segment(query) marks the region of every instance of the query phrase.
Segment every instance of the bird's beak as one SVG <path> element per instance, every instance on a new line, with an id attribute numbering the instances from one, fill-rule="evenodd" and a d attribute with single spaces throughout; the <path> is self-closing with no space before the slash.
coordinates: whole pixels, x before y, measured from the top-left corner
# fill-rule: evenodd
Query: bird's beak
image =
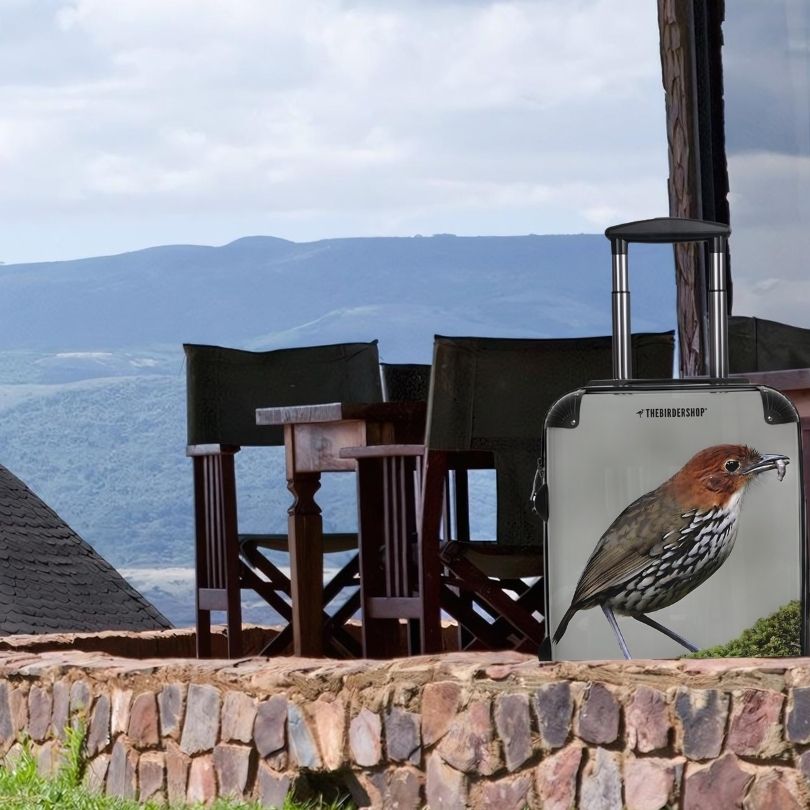
<path id="1" fill-rule="evenodd" d="M 790 461 L 789 457 L 779 454 L 765 454 L 749 466 L 742 469 L 741 473 L 745 475 L 756 475 L 769 470 L 776 469 L 780 471 L 780 480 L 784 472 L 784 468 Z"/>

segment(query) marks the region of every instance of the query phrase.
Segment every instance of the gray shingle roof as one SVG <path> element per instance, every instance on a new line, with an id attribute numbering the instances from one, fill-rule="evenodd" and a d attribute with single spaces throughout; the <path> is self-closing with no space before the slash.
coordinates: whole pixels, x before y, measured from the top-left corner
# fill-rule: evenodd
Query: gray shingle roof
<path id="1" fill-rule="evenodd" d="M 170 622 L 136 590 L 105 560 L 17 477 L 0 464 L 0 635 L 80 631 L 89 632 L 115 629 L 136 631 L 170 628 Z"/>

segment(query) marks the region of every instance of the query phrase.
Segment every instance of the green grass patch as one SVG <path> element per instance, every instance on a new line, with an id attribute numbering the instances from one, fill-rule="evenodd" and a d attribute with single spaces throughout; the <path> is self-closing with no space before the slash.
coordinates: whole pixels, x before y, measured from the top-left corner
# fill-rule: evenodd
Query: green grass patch
<path id="1" fill-rule="evenodd" d="M 166 810 L 166 805 L 155 802 L 140 803 L 135 801 L 90 793 L 83 783 L 85 767 L 84 750 L 84 730 L 80 727 L 66 729 L 66 738 L 59 755 L 60 762 L 56 775 L 50 778 L 39 776 L 36 760 L 27 741 L 23 741 L 22 752 L 17 760 L 8 766 L 0 767 L 0 810 Z M 300 803 L 289 796 L 280 810 L 349 810 L 350 805 L 345 802 L 327 802 L 317 799 Z M 260 810 L 260 805 L 254 802 L 246 802 L 227 799 L 219 799 L 205 810 Z M 172 805 L 173 810 L 183 810 L 202 805 Z"/>
<path id="2" fill-rule="evenodd" d="M 773 615 L 759 619 L 752 627 L 747 629 L 738 637 L 726 643 L 709 648 L 684 656 L 686 658 L 757 657 L 788 657 L 801 655 L 801 605 L 796 599 L 779 608 Z"/>

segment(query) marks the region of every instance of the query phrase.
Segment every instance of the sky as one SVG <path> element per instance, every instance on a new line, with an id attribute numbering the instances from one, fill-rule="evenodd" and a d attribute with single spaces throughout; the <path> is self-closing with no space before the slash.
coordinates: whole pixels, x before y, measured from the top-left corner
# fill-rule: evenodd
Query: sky
<path id="1" fill-rule="evenodd" d="M 455 233 L 460 235 L 600 232 L 610 223 L 667 214 L 665 117 L 655 3 L 649 0 L 227 0 L 0 0 L 0 262 L 30 262 L 110 254 L 161 244 L 222 244 L 246 235 L 266 234 L 303 242 L 330 237 Z"/>

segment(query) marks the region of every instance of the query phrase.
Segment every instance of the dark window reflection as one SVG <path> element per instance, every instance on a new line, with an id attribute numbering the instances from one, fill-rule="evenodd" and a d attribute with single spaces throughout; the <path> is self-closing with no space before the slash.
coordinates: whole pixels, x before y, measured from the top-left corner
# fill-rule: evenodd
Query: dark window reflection
<path id="1" fill-rule="evenodd" d="M 735 314 L 755 315 L 805 326 L 810 325 L 810 118 L 810 4 L 805 0 L 734 0 L 726 4 L 724 68 L 726 144 L 729 174 Z"/>

